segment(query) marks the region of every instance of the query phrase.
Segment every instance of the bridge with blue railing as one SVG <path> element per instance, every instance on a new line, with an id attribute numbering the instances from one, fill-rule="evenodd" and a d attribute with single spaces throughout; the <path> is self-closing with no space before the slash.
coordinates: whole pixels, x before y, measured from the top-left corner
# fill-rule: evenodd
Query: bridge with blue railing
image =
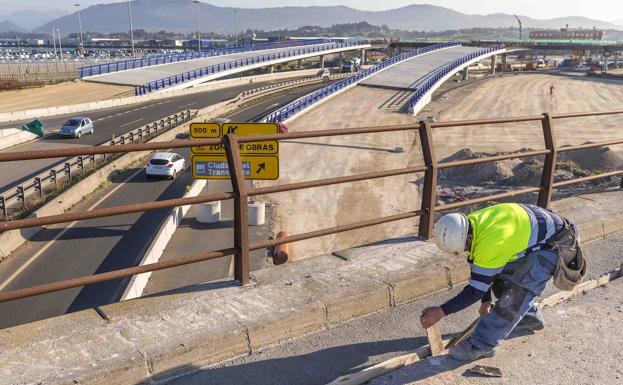
<path id="1" fill-rule="evenodd" d="M 230 75 L 276 64 L 319 56 L 366 49 L 371 46 L 365 41 L 349 41 L 341 43 L 330 42 L 291 47 L 282 47 L 259 51 L 249 51 L 157 65 L 148 66 L 86 77 L 82 80 L 111 84 L 134 86 L 136 96 L 166 89 L 188 88 L 200 83 Z"/>
<path id="2" fill-rule="evenodd" d="M 158 55 L 147 55 L 140 57 L 108 63 L 80 67 L 79 72 L 80 78 L 93 76 L 139 68 L 184 61 L 209 57 L 227 55 L 238 53 L 273 49 L 280 48 L 301 46 L 319 44 L 330 42 L 330 39 L 313 39 L 311 40 L 297 40 L 267 43 L 210 49 L 198 51 L 187 51 L 179 53 L 164 54 Z"/>
<path id="3" fill-rule="evenodd" d="M 437 87 L 453 74 L 475 62 L 491 56 L 504 53 L 504 46 L 498 45 L 486 48 L 466 47 L 457 42 L 444 42 L 406 52 L 391 58 L 366 70 L 316 91 L 300 98 L 267 116 L 264 120 L 270 122 L 282 122 L 311 107 L 315 104 L 357 85 L 405 90 L 415 93 L 410 101 L 409 106 L 413 103 L 413 108 L 418 108 L 422 103 L 430 101 L 430 96 Z M 414 109 L 410 109 L 410 113 L 414 113 Z"/>

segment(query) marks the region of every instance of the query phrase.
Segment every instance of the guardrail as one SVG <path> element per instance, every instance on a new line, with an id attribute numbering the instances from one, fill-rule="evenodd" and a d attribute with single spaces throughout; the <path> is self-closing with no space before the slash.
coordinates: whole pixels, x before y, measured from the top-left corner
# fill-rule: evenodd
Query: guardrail
<path id="1" fill-rule="evenodd" d="M 409 107 L 414 108 L 419 101 L 442 79 L 451 72 L 472 60 L 492 52 L 498 51 L 504 48 L 504 45 L 498 44 L 473 52 L 444 65 L 431 73 L 421 81 L 416 88 L 416 90 L 409 102 Z"/>
<path id="2" fill-rule="evenodd" d="M 337 43 L 330 43 L 303 48 L 299 48 L 283 52 L 271 53 L 249 58 L 241 59 L 223 63 L 216 64 L 198 69 L 171 76 L 146 83 L 146 84 L 135 87 L 135 95 L 142 95 L 170 87 L 192 80 L 215 73 L 250 65 L 274 60 L 302 55 L 317 52 L 319 53 L 333 49 L 340 48 L 358 46 L 366 43 L 355 41 L 357 42 Z"/>
<path id="3" fill-rule="evenodd" d="M 298 40 L 289 42 L 267 43 L 245 46 L 229 48 L 221 48 L 198 51 L 189 51 L 175 54 L 155 55 L 148 55 L 143 57 L 101 64 L 80 67 L 78 71 L 80 78 L 88 76 L 92 76 L 138 68 L 162 64 L 191 60 L 201 58 L 211 57 L 258 50 L 264 50 L 288 47 L 293 46 L 301 46 L 325 43 L 329 41 L 328 39 L 316 39 L 303 41 Z"/>
<path id="4" fill-rule="evenodd" d="M 180 198 L 67 213 L 55 215 L 0 222 L 0 231 L 5 231 L 176 207 L 225 200 L 233 200 L 235 209 L 233 247 L 165 261 L 9 291 L 0 292 L 0 302 L 8 301 L 131 276 L 138 274 L 234 255 L 234 278 L 244 285 L 249 283 L 249 255 L 251 251 L 400 220 L 420 217 L 418 234 L 426 239 L 430 238 L 436 214 L 476 204 L 527 194 L 538 193 L 537 203 L 542 207 L 549 207 L 553 190 L 598 179 L 623 175 L 623 169 L 564 181 L 554 181 L 557 155 L 564 152 L 622 144 L 622 139 L 580 145 L 557 147 L 553 120 L 562 119 L 623 114 L 623 110 L 612 111 L 551 115 L 547 114 L 524 117 L 431 123 L 427 121 L 408 125 L 338 129 L 240 137 L 230 134 L 222 138 L 179 140 L 169 142 L 102 146 L 87 148 L 82 147 L 34 151 L 0 153 L 0 162 L 75 156 L 86 156 L 198 146 L 221 145 L 225 148 L 233 191 L 187 198 Z M 247 188 L 238 144 L 258 141 L 302 139 L 374 133 L 387 133 L 396 131 L 418 131 L 424 161 L 423 165 L 371 172 L 340 177 L 255 188 Z M 249 240 L 247 211 L 248 197 L 389 177 L 415 173 L 424 173 L 423 191 L 420 209 L 343 225 L 250 244 Z M 437 206 L 437 172 L 442 169 L 510 159 L 526 158 L 538 156 L 545 157 L 540 185 Z M 514 123 L 518 122 L 540 122 L 543 131 L 544 149 L 457 161 L 438 162 L 435 155 L 432 131 L 445 128 Z"/>
<path id="5" fill-rule="evenodd" d="M 401 61 L 431 52 L 437 50 L 460 45 L 460 43 L 453 42 L 437 44 L 407 52 L 393 57 L 366 70 L 360 72 L 348 78 L 302 97 L 289 104 L 269 115 L 266 119 L 267 122 L 280 122 L 295 114 L 313 104 L 342 89 L 360 81 L 367 77 L 372 75 L 388 67 Z"/>
<path id="6" fill-rule="evenodd" d="M 97 160 L 94 154 L 86 157 L 81 156 L 65 159 L 59 163 L 51 166 L 36 176 L 19 184 L 12 192 L 6 191 L 0 193 L 0 214 L 5 220 L 10 218 L 9 209 L 16 205 L 20 205 L 22 210 L 26 207 L 28 198 L 34 194 L 43 199 L 47 190 L 55 189 L 70 182 L 79 175 L 83 175 L 89 169 L 95 169 L 113 160 L 115 158 L 104 154 Z M 103 143 L 98 146 L 108 146 L 123 145 L 127 143 L 141 143 L 188 121 L 195 116 L 189 109 L 169 116 L 132 131 Z"/>

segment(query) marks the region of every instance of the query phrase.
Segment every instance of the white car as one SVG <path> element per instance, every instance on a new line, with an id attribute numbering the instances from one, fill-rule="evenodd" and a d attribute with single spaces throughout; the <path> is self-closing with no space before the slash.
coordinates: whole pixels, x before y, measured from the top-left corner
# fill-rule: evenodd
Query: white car
<path id="1" fill-rule="evenodd" d="M 181 156 L 179 154 L 167 152 L 158 152 L 151 156 L 147 163 L 146 170 L 146 174 L 147 178 L 160 177 L 175 179 L 178 174 L 182 173 L 185 167 L 185 159 Z"/>

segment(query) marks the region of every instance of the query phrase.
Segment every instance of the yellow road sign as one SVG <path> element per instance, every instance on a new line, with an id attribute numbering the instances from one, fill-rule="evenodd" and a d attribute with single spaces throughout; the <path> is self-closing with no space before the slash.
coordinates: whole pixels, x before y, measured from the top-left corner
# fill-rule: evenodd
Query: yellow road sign
<path id="1" fill-rule="evenodd" d="M 221 135 L 232 133 L 238 136 L 248 136 L 270 134 L 275 134 L 280 132 L 276 123 L 223 123 L 221 127 Z M 250 155 L 279 154 L 279 145 L 277 141 L 263 141 L 259 142 L 240 143 L 240 153 L 243 155 Z M 225 150 L 223 145 L 213 145 L 211 146 L 196 146 L 192 148 L 192 152 L 196 154 L 206 154 L 225 155 Z M 191 126 L 191 137 L 193 135 Z M 201 136 L 205 138 L 207 136 Z"/>
<path id="2" fill-rule="evenodd" d="M 241 155 L 241 161 L 245 179 L 250 180 L 275 180 L 279 178 L 279 158 L 275 155 Z M 229 169 L 226 155 L 194 155 L 192 158 L 192 173 L 194 179 L 230 179 Z"/>
<path id="3" fill-rule="evenodd" d="M 190 138 L 217 138 L 222 136 L 220 124 L 216 123 L 191 123 L 190 128 Z"/>

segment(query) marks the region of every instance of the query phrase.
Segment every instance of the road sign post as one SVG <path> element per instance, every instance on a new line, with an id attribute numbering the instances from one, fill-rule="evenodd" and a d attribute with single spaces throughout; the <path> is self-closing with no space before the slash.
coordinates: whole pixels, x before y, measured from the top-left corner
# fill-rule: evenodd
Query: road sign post
<path id="1" fill-rule="evenodd" d="M 241 169 L 246 180 L 276 180 L 279 176 L 279 144 L 277 140 L 264 141 L 240 143 L 236 142 L 241 162 Z M 220 145 L 198 146 L 192 147 L 192 173 L 194 179 L 231 179 L 226 149 L 224 145 Z M 279 133 L 278 125 L 274 123 L 192 123 L 190 130 L 190 138 L 217 138 L 232 134 L 238 137 Z"/>

